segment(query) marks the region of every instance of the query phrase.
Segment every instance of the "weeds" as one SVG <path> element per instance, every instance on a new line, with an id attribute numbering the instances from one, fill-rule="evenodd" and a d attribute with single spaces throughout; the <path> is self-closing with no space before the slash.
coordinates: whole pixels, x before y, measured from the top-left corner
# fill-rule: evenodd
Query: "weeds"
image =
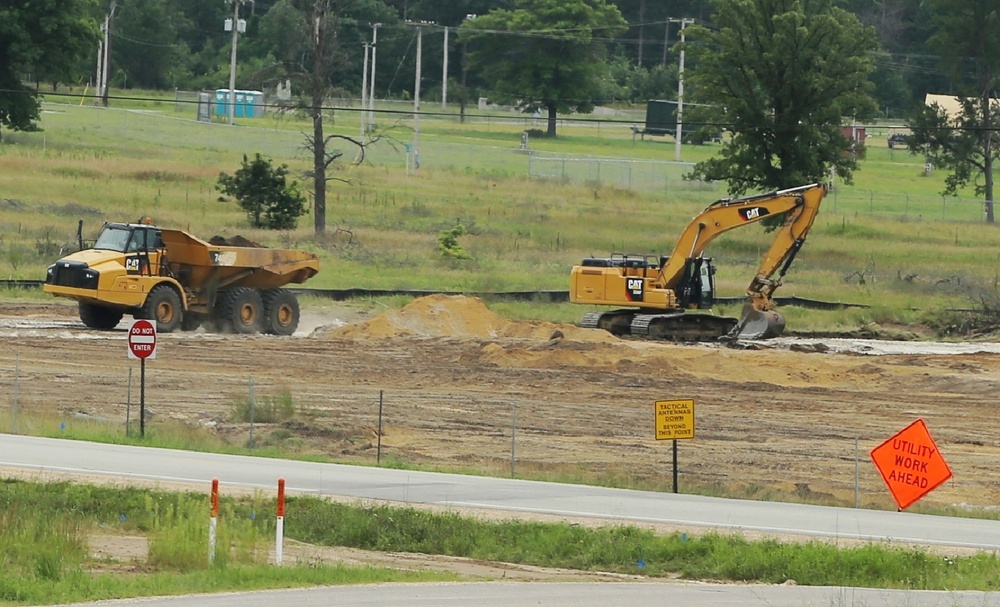
<path id="1" fill-rule="evenodd" d="M 270 423 L 276 423 L 290 419 L 295 416 L 297 409 L 296 405 L 289 389 L 285 388 L 273 395 L 263 395 L 259 397 L 248 397 L 233 403 L 231 408 L 233 421 L 243 422 Z"/>

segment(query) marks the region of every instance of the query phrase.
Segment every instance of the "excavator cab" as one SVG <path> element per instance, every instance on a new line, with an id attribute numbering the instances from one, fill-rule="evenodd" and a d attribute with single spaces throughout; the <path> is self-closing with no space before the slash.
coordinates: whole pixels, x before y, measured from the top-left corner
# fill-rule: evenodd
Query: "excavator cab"
<path id="1" fill-rule="evenodd" d="M 687 309 L 711 309 L 714 303 L 715 287 L 714 276 L 716 269 L 711 258 L 697 257 L 697 258 L 686 259 L 682 277 L 677 287 L 677 293 L 679 301 L 681 307 Z"/>

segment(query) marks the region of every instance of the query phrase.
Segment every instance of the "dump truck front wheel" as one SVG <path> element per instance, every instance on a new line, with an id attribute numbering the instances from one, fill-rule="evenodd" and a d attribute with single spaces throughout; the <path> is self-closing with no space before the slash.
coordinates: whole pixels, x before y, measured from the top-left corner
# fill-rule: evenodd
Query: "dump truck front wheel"
<path id="1" fill-rule="evenodd" d="M 79 316 L 81 320 L 88 328 L 104 330 L 109 330 L 114 328 L 120 322 L 124 315 L 124 311 L 117 309 L 83 302 L 79 302 Z"/>
<path id="2" fill-rule="evenodd" d="M 265 331 L 270 334 L 287 336 L 292 335 L 297 328 L 300 318 L 300 306 L 295 294 L 285 289 L 273 289 L 262 292 L 264 311 Z"/>
<path id="3" fill-rule="evenodd" d="M 246 287 L 238 287 L 227 292 L 223 298 L 219 311 L 218 322 L 224 329 L 239 334 L 250 334 L 260 331 L 263 305 L 259 291 Z"/>
<path id="4" fill-rule="evenodd" d="M 174 331 L 180 326 L 183 314 L 181 300 L 176 290 L 169 285 L 161 284 L 151 290 L 142 308 L 138 317 L 155 321 L 157 331 L 161 333 L 169 333 Z"/>

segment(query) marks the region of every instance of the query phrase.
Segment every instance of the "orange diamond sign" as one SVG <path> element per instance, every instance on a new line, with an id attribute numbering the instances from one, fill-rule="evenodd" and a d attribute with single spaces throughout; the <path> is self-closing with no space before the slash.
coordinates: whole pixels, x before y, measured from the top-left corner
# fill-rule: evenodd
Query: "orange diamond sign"
<path id="1" fill-rule="evenodd" d="M 952 477 L 952 472 L 942 456 L 922 419 L 917 420 L 872 450 L 869 454 L 900 509 L 905 509 L 934 489 Z"/>

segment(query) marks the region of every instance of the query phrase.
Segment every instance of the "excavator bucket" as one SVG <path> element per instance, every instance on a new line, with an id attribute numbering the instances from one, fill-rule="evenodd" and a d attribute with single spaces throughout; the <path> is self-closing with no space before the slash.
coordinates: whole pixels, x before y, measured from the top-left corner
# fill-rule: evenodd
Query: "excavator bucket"
<path id="1" fill-rule="evenodd" d="M 733 337 L 740 339 L 764 339 L 776 337 L 782 334 L 785 326 L 785 317 L 776 311 L 758 311 L 748 302 L 744 307 L 741 317 L 735 329 Z"/>

